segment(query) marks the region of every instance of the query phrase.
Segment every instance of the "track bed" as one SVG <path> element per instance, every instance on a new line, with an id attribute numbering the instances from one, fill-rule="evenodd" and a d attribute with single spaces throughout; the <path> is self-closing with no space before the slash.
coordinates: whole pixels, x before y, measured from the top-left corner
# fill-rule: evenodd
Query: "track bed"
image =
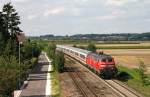
<path id="1" fill-rule="evenodd" d="M 61 96 L 62 97 L 119 97 L 120 95 L 118 93 L 114 92 L 115 91 L 106 85 L 104 83 L 94 76 L 86 69 L 80 64 L 78 62 L 72 61 L 71 62 L 67 62 L 67 64 L 65 64 L 65 68 L 63 73 L 61 73 L 59 77 L 60 77 Z M 67 60 L 68 61 L 73 60 L 67 57 L 66 61 Z"/>

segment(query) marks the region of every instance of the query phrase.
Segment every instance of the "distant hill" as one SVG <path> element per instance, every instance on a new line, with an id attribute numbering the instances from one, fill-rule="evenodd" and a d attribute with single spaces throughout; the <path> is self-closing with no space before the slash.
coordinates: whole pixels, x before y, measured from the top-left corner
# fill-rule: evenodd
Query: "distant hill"
<path id="1" fill-rule="evenodd" d="M 44 35 L 37 37 L 29 37 L 32 39 L 41 39 L 48 40 L 52 40 L 57 39 L 55 40 L 59 39 L 57 40 L 64 39 L 69 39 L 80 40 L 84 40 L 82 39 L 87 40 L 91 40 L 106 41 L 118 41 L 116 40 L 123 41 L 128 41 L 126 40 L 131 41 L 129 40 L 136 41 L 149 41 L 150 39 L 150 32 L 146 32 L 148 33 L 140 33 L 142 34 L 135 33 L 133 34 L 129 33 L 113 34 L 78 34 L 70 36 L 60 36 L 48 35 Z"/>

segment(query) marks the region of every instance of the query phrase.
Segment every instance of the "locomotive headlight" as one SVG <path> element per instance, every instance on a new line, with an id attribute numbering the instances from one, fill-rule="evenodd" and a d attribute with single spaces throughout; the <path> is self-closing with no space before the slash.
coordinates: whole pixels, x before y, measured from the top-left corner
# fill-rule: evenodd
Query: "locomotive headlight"
<path id="1" fill-rule="evenodd" d="M 105 65 L 100 65 L 100 67 L 104 68 L 105 67 L 107 66 Z"/>

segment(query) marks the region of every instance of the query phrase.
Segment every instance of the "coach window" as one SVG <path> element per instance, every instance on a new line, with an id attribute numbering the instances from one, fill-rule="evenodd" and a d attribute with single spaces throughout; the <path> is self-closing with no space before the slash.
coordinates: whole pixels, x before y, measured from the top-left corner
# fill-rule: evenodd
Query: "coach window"
<path id="1" fill-rule="evenodd" d="M 75 53 L 73 51 L 70 52 Z"/>
<path id="2" fill-rule="evenodd" d="M 74 52 L 76 53 L 74 54 L 78 56 L 78 53 Z"/>
<path id="3" fill-rule="evenodd" d="M 84 59 L 85 59 L 85 56 L 81 54 L 80 53 L 80 57 Z"/>

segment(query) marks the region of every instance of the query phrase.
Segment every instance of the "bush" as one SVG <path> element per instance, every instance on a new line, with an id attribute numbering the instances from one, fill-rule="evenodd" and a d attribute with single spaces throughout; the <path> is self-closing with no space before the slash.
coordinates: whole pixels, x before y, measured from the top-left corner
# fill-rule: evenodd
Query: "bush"
<path id="1" fill-rule="evenodd" d="M 18 81 L 19 71 L 19 66 L 18 61 L 17 61 L 15 56 L 10 56 L 10 58 L 6 57 L 8 58 L 5 57 L 5 58 L 2 56 L 0 56 L 0 94 L 2 94 L 4 96 L 8 96 L 10 97 L 12 92 L 13 92 L 14 89 L 16 89 L 18 84 L 17 85 Z"/>
<path id="2" fill-rule="evenodd" d="M 23 60 L 30 59 L 33 57 L 38 57 L 40 55 L 42 48 L 42 46 L 36 43 L 31 43 L 28 42 L 24 43 L 21 47 L 21 53 Z"/>
<path id="3" fill-rule="evenodd" d="M 144 62 L 141 61 L 139 67 L 139 73 L 141 81 L 143 85 L 143 87 L 146 83 L 147 76 L 146 73 L 146 67 L 144 63 Z"/>
<path id="4" fill-rule="evenodd" d="M 94 44 L 90 43 L 87 48 L 87 50 L 94 52 L 96 52 L 96 46 Z"/>
<path id="5" fill-rule="evenodd" d="M 46 51 L 48 55 L 51 59 L 54 59 L 55 57 L 55 53 L 56 45 L 54 44 L 50 44 L 46 47 Z"/>
<path id="6" fill-rule="evenodd" d="M 55 66 L 55 69 L 59 71 L 60 72 L 62 72 L 64 68 L 65 61 L 64 54 L 63 52 L 57 52 L 55 56 L 55 64 L 54 62 Z"/>
<path id="7" fill-rule="evenodd" d="M 58 52 L 55 51 L 56 47 L 56 45 L 54 44 L 49 44 L 45 49 L 49 57 L 50 59 L 51 57 L 52 63 L 53 65 L 55 70 L 59 72 L 62 72 L 64 67 L 65 60 L 64 55 L 64 53 L 62 52 L 56 51 Z"/>

